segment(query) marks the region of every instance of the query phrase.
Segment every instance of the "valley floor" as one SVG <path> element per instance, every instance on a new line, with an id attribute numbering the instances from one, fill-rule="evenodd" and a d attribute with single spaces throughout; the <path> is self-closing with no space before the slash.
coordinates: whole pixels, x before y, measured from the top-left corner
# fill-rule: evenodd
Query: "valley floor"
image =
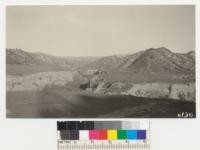
<path id="1" fill-rule="evenodd" d="M 177 118 L 182 112 L 191 113 L 193 118 L 196 116 L 195 111 L 196 103 L 193 102 L 181 101 L 170 99 L 159 99 L 141 98 L 128 95 L 99 95 L 86 92 L 78 91 L 75 92 L 71 91 L 67 92 L 63 90 L 54 90 L 50 91 L 45 91 L 17 91 L 7 92 L 7 117 L 10 118 L 73 118 L 92 118 L 96 117 L 101 118 Z"/>

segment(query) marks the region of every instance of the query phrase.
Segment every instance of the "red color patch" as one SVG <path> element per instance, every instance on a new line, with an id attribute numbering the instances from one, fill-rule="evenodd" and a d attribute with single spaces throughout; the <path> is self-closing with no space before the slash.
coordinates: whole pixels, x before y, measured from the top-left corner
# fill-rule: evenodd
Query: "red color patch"
<path id="1" fill-rule="evenodd" d="M 102 140 L 106 140 L 107 138 L 107 130 L 100 130 L 99 133 L 99 139 Z"/>

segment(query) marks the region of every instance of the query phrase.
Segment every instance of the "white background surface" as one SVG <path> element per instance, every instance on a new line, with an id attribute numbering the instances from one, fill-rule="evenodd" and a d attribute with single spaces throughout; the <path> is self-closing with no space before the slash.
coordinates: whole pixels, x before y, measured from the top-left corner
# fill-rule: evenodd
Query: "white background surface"
<path id="1" fill-rule="evenodd" d="M 5 4 L 98 4 L 163 4 L 196 4 L 196 57 L 197 62 L 196 66 L 197 78 L 197 89 L 196 87 L 197 95 L 196 99 L 197 103 L 197 119 L 151 119 L 151 150 L 200 150 L 200 130 L 199 107 L 199 96 L 200 98 L 199 89 L 199 78 L 200 74 L 198 69 L 200 63 L 198 58 L 200 58 L 199 49 L 199 28 L 200 18 L 199 5 L 198 1 L 186 0 L 178 0 L 164 1 L 136 0 L 134 2 L 130 1 L 109 1 L 111 2 L 103 1 L 86 1 L 72 1 L 67 2 L 63 0 L 28 0 L 22 0 L 24 1 L 16 0 L 4 0 L 8 2 L 0 1 L 0 64 L 0 150 L 57 150 L 57 145 L 56 141 L 57 137 L 56 132 L 56 121 L 60 119 L 6 119 L 5 114 L 6 103 L 5 102 L 5 17 L 4 8 Z"/>

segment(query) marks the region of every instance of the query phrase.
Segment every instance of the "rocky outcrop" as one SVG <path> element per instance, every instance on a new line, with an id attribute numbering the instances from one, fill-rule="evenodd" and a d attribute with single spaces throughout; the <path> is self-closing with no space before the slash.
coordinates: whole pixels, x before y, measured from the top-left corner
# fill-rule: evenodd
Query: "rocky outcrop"
<path id="1" fill-rule="evenodd" d="M 100 93 L 102 92 L 100 92 L 102 88 L 105 89 L 104 84 L 105 86 L 104 79 L 105 81 L 104 77 L 107 73 L 106 71 L 99 69 L 90 69 L 88 70 L 81 75 L 88 78 L 86 79 L 88 79 L 86 83 L 81 84 L 80 87 L 81 89 L 95 92 Z"/>
<path id="2" fill-rule="evenodd" d="M 72 82 L 75 74 L 75 72 L 67 71 L 59 71 L 57 72 L 47 72 L 37 73 L 29 75 L 23 76 L 7 76 L 6 83 L 6 90 L 9 91 L 39 91 L 43 89 L 44 89 L 45 86 L 50 85 L 64 85 L 68 83 L 68 82 Z"/>

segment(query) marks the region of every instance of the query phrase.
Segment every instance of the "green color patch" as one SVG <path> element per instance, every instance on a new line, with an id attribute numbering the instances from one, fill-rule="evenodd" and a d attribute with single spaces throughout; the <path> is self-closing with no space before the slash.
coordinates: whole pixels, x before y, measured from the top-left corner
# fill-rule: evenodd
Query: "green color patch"
<path id="1" fill-rule="evenodd" d="M 127 131 L 125 130 L 118 130 L 117 134 L 118 132 L 118 139 L 127 139 Z"/>

